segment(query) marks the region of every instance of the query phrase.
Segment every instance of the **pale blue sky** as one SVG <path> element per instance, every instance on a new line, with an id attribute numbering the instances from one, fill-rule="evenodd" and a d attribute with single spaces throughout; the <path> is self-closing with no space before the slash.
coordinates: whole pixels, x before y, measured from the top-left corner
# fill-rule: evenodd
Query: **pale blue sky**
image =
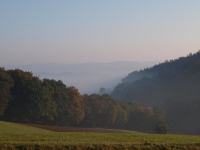
<path id="1" fill-rule="evenodd" d="M 200 0 L 34 0 L 30 1 L 26 0 L 0 0 L 0 65 L 16 64 L 51 63 L 74 63 L 97 62 L 128 61 L 158 61 L 162 62 L 167 59 L 169 60 L 192 53 L 197 52 L 200 47 Z"/>

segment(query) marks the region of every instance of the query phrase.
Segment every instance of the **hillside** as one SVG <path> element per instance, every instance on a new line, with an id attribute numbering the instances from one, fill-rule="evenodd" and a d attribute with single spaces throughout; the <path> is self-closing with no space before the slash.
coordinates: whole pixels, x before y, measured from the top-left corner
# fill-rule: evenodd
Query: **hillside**
<path id="1" fill-rule="evenodd" d="M 131 73 L 126 77 L 122 79 L 122 83 L 117 85 L 112 93 L 112 97 L 119 100 L 124 100 L 129 101 L 136 100 L 142 104 L 151 106 L 158 105 L 165 109 L 167 114 L 167 120 L 173 133 L 196 134 L 200 134 L 200 122 L 199 118 L 200 110 L 199 111 L 200 103 L 200 93 L 199 95 L 200 87 L 200 50 L 194 54 L 190 54 L 185 57 L 181 57 L 177 59 L 164 62 L 137 72 L 135 71 Z"/>

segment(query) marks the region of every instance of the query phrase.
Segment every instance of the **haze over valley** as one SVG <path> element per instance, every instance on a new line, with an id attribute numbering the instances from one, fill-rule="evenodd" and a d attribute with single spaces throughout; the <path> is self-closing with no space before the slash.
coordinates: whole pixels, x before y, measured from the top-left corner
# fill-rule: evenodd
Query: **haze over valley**
<path id="1" fill-rule="evenodd" d="M 52 63 L 47 64 L 43 64 L 21 65 L 9 65 L 5 66 L 5 69 L 13 69 L 17 68 L 25 71 L 29 71 L 33 73 L 33 75 L 39 76 L 41 79 L 46 78 L 57 80 L 61 80 L 68 86 L 74 86 L 78 89 L 81 94 L 86 94 L 99 93 L 99 89 L 102 87 L 105 88 L 107 93 L 111 93 L 113 89 L 121 80 L 123 78 L 133 71 L 143 69 L 147 67 L 153 66 L 157 62 L 146 62 L 122 61 L 116 61 L 118 62 L 102 63 L 93 63 L 71 64 L 55 64 L 57 63 L 51 64 Z"/>
<path id="2" fill-rule="evenodd" d="M 177 134 L 200 134 L 200 93 L 200 16 L 200 0 L 101 0 L 97 1 L 91 0 L 84 1 L 80 0 L 36 0 L 32 1 L 22 0 L 0 0 L 0 120 L 11 122 L 56 126 L 104 128 L 112 128 L 150 133 L 164 134 L 168 133 Z M 196 144 L 200 146 L 198 140 Z"/>

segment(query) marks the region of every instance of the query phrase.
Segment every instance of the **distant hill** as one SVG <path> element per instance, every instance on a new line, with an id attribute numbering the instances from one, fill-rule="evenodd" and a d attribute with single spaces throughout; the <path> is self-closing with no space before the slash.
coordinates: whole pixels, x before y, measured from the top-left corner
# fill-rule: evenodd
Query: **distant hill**
<path id="1" fill-rule="evenodd" d="M 139 71 L 135 71 L 131 73 L 126 77 L 122 79 L 122 82 L 117 85 L 112 93 L 112 97 L 119 100 L 125 100 L 129 101 L 136 100 L 144 105 L 148 105 L 153 106 L 158 105 L 165 109 L 167 113 L 167 119 L 169 123 L 171 129 L 173 133 L 199 134 L 200 134 L 200 122 L 199 118 L 200 110 L 200 72 L 200 50 L 196 53 L 187 55 L 189 56 L 179 58 L 174 60 L 167 61 Z"/>
<path id="2" fill-rule="evenodd" d="M 111 92 L 116 85 L 120 82 L 121 78 L 133 70 L 137 70 L 143 68 L 149 67 L 157 63 L 155 62 L 146 62 L 140 63 L 142 62 L 126 61 L 116 61 L 118 62 L 102 63 L 93 63 L 71 64 L 58 64 L 54 63 L 50 64 L 42 64 L 20 65 L 12 65 L 2 66 L 6 69 L 13 69 L 17 68 L 26 71 L 30 71 L 35 75 L 39 76 L 41 79 L 46 78 L 54 79 L 57 80 L 61 80 L 68 86 L 74 86 L 78 88 L 80 93 L 82 94 L 87 93 L 87 94 L 98 93 L 100 88 L 100 87 L 104 87 L 107 91 L 107 92 Z"/>

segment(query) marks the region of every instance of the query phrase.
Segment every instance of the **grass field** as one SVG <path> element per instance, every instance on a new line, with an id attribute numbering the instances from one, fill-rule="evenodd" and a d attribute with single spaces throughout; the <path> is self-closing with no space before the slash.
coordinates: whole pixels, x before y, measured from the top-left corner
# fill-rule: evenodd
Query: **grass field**
<path id="1" fill-rule="evenodd" d="M 145 134 L 133 133 L 135 132 L 129 133 L 103 133 L 81 132 L 55 132 L 33 127 L 11 123 L 5 122 L 0 122 L 0 149 L 60 149 L 104 149 L 108 149 L 112 150 L 123 149 L 138 149 L 136 150 L 145 149 L 143 150 L 150 149 L 189 149 L 193 150 L 196 149 L 200 149 L 200 136 L 195 136 L 173 135 L 165 135 Z"/>

